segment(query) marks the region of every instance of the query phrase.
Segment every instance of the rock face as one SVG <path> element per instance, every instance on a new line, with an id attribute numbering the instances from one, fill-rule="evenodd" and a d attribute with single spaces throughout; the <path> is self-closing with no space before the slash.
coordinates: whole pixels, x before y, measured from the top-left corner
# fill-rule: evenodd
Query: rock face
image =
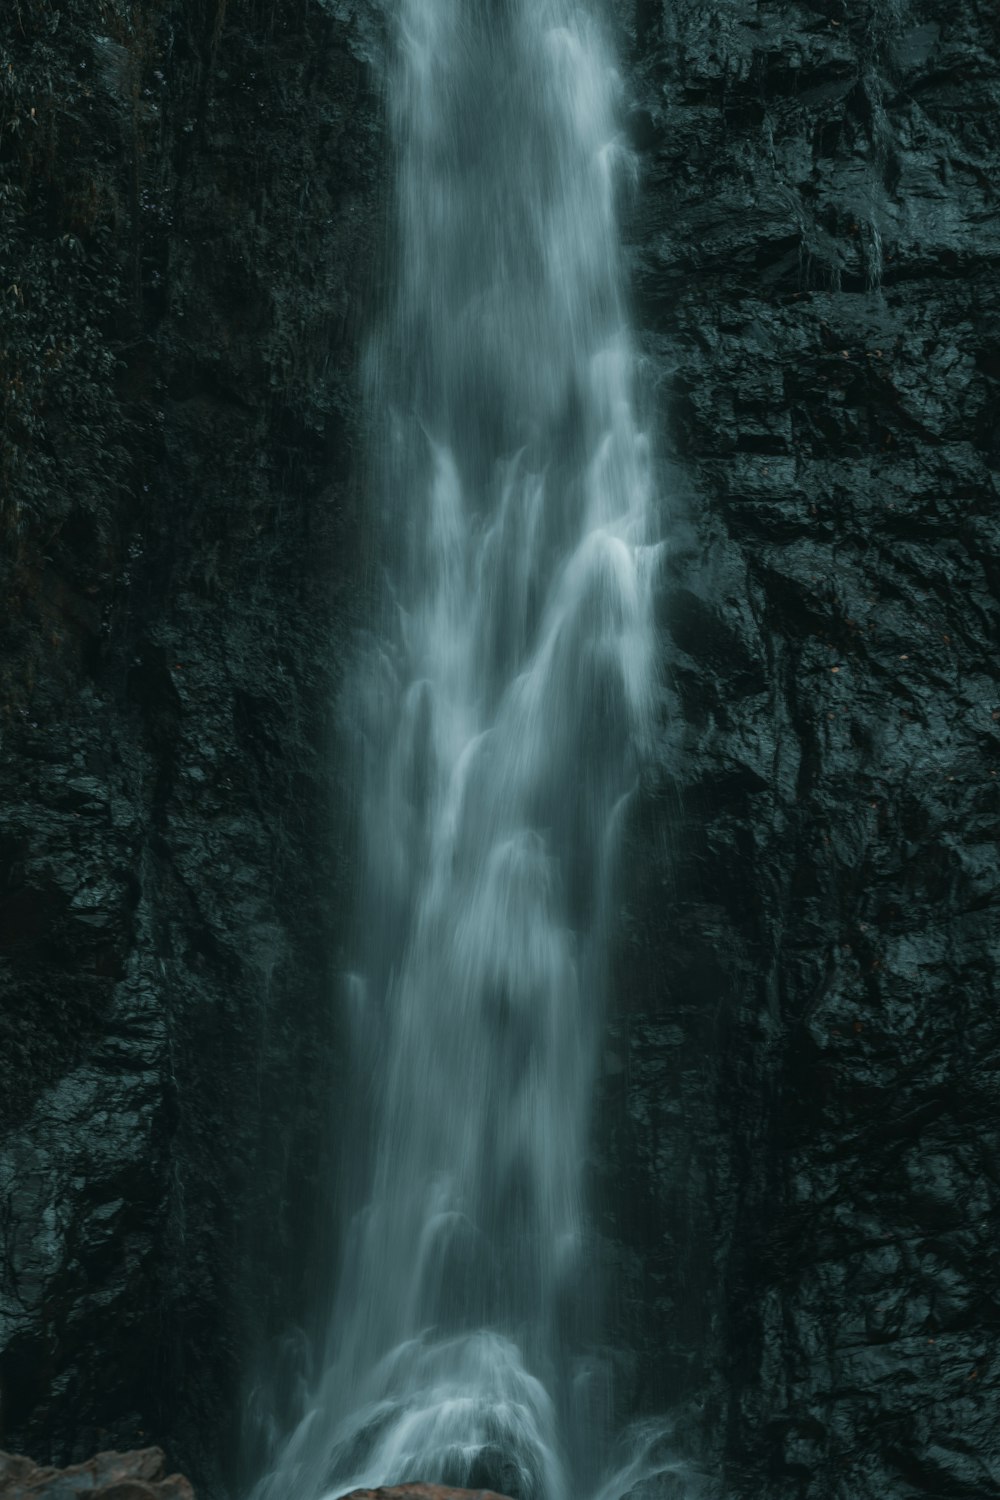
<path id="1" fill-rule="evenodd" d="M 179 1474 L 165 1475 L 165 1458 L 162 1450 L 155 1447 L 129 1453 L 103 1452 L 82 1464 L 63 1469 L 43 1468 L 26 1458 L 0 1453 L 0 1500 L 67 1500 L 82 1494 L 97 1500 L 193 1500 L 193 1492 L 187 1480 Z"/>
<path id="2" fill-rule="evenodd" d="M 617 7 L 642 178 L 629 221 L 637 322 L 648 359 L 673 558 L 664 589 L 663 753 L 633 827 L 595 1136 L 594 1177 L 622 1417 L 679 1407 L 685 1446 L 728 1500 L 984 1500 L 998 1495 L 1000 1030 L 997 1007 L 1000 780 L 998 443 L 998 41 L 994 0 L 718 0 L 621 0 Z M 5 324 L 0 516 L 2 746 L 0 1100 L 0 1405 L 5 1443 L 63 1462 L 155 1432 L 206 1495 L 238 1487 L 239 1411 L 286 1368 L 272 1339 L 305 1315 L 336 1236 L 326 1218 L 327 1122 L 340 1064 L 334 989 L 348 880 L 333 704 L 366 561 L 356 368 L 376 254 L 379 190 L 378 31 L 364 6 L 255 0 L 239 7 L 168 0 L 87 2 L 23 0 L 3 11 L 0 260 Z"/>
<path id="3" fill-rule="evenodd" d="M 634 834 L 633 883 L 618 975 L 626 1011 L 608 1037 L 600 1166 L 626 1346 L 639 1351 L 629 1400 L 649 1409 L 686 1396 L 708 1466 L 732 1497 L 863 1500 L 1000 1495 L 997 1184 L 1000 1113 L 998 983 L 1000 523 L 996 488 L 1000 234 L 995 197 L 1000 69 L 995 7 L 982 3 L 725 3 L 673 0 L 630 10 L 632 126 L 644 173 L 631 224 L 637 311 L 657 386 L 657 428 L 678 520 L 672 580 L 663 600 L 667 644 L 664 760 Z"/>
<path id="4" fill-rule="evenodd" d="M 345 800 L 331 768 L 336 690 L 359 556 L 355 446 L 359 330 L 376 231 L 378 125 L 359 20 L 295 0 L 203 5 L 187 0 L 29 0 L 3 9 L 0 255 L 3 306 L 0 684 L 4 818 L 0 842 L 0 1406 L 5 1444 L 61 1463 L 154 1434 L 210 1489 L 234 1473 L 241 1410 L 270 1334 L 293 1328 L 313 1296 L 309 1278 L 329 1234 L 322 1149 L 337 1078 L 334 989 L 345 881 L 340 852 Z"/>

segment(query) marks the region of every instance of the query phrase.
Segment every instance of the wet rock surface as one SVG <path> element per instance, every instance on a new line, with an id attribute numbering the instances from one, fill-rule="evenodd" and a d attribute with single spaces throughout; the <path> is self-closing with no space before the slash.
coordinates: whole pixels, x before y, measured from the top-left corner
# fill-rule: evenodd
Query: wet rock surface
<path id="1" fill-rule="evenodd" d="M 177 1474 L 165 1474 L 165 1454 L 157 1447 L 128 1453 L 104 1452 L 81 1464 L 62 1469 L 41 1467 L 28 1458 L 0 1453 L 0 1497 L 4 1500 L 68 1500 L 82 1494 L 97 1500 L 193 1500 L 193 1492 L 187 1479 Z"/>
<path id="2" fill-rule="evenodd" d="M 411 1483 L 370 1489 L 358 1489 L 349 1493 L 343 1500 L 506 1500 L 505 1496 L 500 1496 L 494 1491 L 483 1489 L 455 1488 L 439 1484 Z"/>
<path id="3" fill-rule="evenodd" d="M 672 4 L 631 10 L 633 133 L 644 173 L 631 224 L 637 314 L 657 389 L 657 429 L 678 520 L 663 613 L 667 650 L 664 757 L 637 820 L 628 866 L 634 873 L 617 975 L 625 1010 L 607 1037 L 600 1160 L 624 1344 L 638 1350 L 630 1398 L 649 1411 L 679 1399 L 725 1494 L 744 1497 L 976 1497 L 1000 1494 L 998 1318 L 998 950 L 1000 710 L 996 655 L 1000 610 L 996 348 L 1000 294 L 995 118 L 1000 98 L 996 10 L 986 4 Z"/>
<path id="4" fill-rule="evenodd" d="M 621 1416 L 679 1408 L 684 1444 L 718 1493 L 744 1500 L 979 1500 L 1000 1494 L 998 1250 L 998 611 L 998 35 L 989 0 L 779 3 L 624 0 L 619 9 L 641 185 L 628 222 L 637 322 L 648 362 L 673 546 L 662 601 L 665 665 L 663 756 L 633 821 L 593 1162 Z M 349 5 L 102 5 L 24 0 L 3 14 L 4 469 L 0 533 L 3 830 L 0 834 L 0 1405 L 5 1443 L 62 1463 L 154 1432 L 207 1495 L 234 1488 L 244 1398 L 270 1413 L 285 1369 L 271 1340 L 312 1306 L 334 1236 L 317 1189 L 340 1057 L 333 1000 L 348 883 L 333 707 L 364 562 L 356 368 L 375 254 L 380 170 L 375 24 Z"/>
<path id="5" fill-rule="evenodd" d="M 27 0 L 0 18 L 4 110 L 0 149 L 3 287 L 0 692 L 2 699 L 0 881 L 0 1417 L 4 1444 L 60 1464 L 155 1434 L 208 1493 L 233 1479 L 244 1406 L 262 1371 L 279 1366 L 270 1338 L 300 1322 L 332 1227 L 317 1183 L 338 1068 L 333 997 L 344 901 L 343 796 L 331 767 L 334 707 L 358 565 L 356 462 L 358 340 L 375 239 L 379 125 L 358 20 L 294 0 L 226 6 Z"/>

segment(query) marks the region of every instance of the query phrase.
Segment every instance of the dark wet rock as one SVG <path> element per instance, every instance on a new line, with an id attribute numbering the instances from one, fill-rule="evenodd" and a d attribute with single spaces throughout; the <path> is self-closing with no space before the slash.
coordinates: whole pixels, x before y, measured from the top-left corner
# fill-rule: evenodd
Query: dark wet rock
<path id="1" fill-rule="evenodd" d="M 193 1500 L 193 1491 L 187 1479 L 177 1474 L 165 1474 L 165 1454 L 157 1447 L 127 1453 L 103 1452 L 81 1464 L 62 1469 L 43 1467 L 26 1458 L 0 1452 L 0 1497 L 4 1500 L 69 1500 L 78 1495 L 92 1496 L 94 1500 Z"/>
<path id="2" fill-rule="evenodd" d="M 356 431 L 358 343 L 375 239 L 379 123 L 366 56 L 378 38 L 358 14 L 285 0 L 240 6 L 27 1 L 0 18 L 5 118 L 0 143 L 3 452 L 0 506 L 0 791 L 5 805 L 0 842 L 0 1416 L 5 1444 L 60 1464 L 155 1434 L 209 1492 L 235 1471 L 243 1408 L 274 1359 L 270 1339 L 300 1322 L 332 1230 L 318 1186 L 337 1071 L 333 986 L 344 903 L 342 796 L 332 775 L 333 707 L 357 585 Z"/>
<path id="3" fill-rule="evenodd" d="M 639 1354 L 623 1406 L 683 1403 L 728 1497 L 866 1500 L 1000 1495 L 997 1332 L 998 962 L 1000 711 L 996 389 L 1000 299 L 996 141 L 989 125 L 1000 104 L 1000 53 L 994 8 L 974 0 L 945 9 L 924 3 L 704 4 L 637 4 L 628 13 L 644 181 L 631 223 L 637 311 L 658 393 L 658 433 L 678 523 L 663 616 L 667 647 L 663 766 L 648 788 L 626 865 L 634 872 L 617 972 L 625 1010 L 608 1033 L 598 1165 L 619 1289 L 618 1336 Z"/>

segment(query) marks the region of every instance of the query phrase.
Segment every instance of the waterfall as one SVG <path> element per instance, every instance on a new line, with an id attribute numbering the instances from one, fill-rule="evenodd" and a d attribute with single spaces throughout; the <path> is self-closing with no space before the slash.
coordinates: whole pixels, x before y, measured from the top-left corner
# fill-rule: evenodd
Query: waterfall
<path id="1" fill-rule="evenodd" d="M 582 1188 L 595 1043 L 605 1001 L 606 935 L 614 910 L 616 832 L 650 739 L 656 668 L 650 597 L 657 557 L 647 442 L 636 421 L 634 358 L 625 303 L 615 204 L 632 163 L 616 122 L 620 85 L 601 20 L 578 0 L 399 0 L 389 92 L 396 178 L 393 302 L 371 354 L 372 420 L 387 576 L 382 623 L 360 668 L 352 708 L 362 741 L 360 959 L 350 990 L 358 1034 L 357 1097 L 340 1129 L 361 1181 L 332 1316 L 326 1367 L 261 1496 L 312 1500 L 362 1485 L 421 1479 L 493 1487 L 527 1500 L 559 1500 L 582 1482 L 580 1454 L 594 1451 L 606 1401 L 589 1378 L 587 1244 Z"/>

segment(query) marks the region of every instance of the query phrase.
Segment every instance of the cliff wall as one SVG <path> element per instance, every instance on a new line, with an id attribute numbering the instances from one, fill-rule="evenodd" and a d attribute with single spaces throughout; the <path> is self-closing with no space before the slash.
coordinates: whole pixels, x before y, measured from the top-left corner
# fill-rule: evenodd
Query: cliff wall
<path id="1" fill-rule="evenodd" d="M 637 315 L 657 392 L 656 425 L 675 513 L 673 570 L 664 598 L 668 682 L 663 762 L 637 822 L 628 923 L 619 966 L 626 1013 L 610 1036 L 604 1087 L 606 1158 L 611 1245 L 624 1245 L 622 1321 L 642 1357 L 633 1377 L 640 1407 L 687 1394 L 686 1420 L 730 1496 L 795 1500 L 981 1497 L 1000 1493 L 996 1324 L 1000 1027 L 997 1019 L 1000 526 L 997 504 L 1000 248 L 997 208 L 1000 30 L 992 4 L 919 0 L 639 4 L 627 11 L 634 135 L 643 175 L 631 223 Z"/>
<path id="2" fill-rule="evenodd" d="M 378 240 L 379 115 L 358 24 L 306 0 L 209 0 L 22 0 L 3 9 L 0 143 L 3 455 L 0 519 L 2 748 L 0 1146 L 0 1400 L 4 1446 L 60 1463 L 158 1434 L 204 1493 L 234 1475 L 242 1400 L 255 1369 L 281 1365 L 271 1338 L 294 1327 L 316 1295 L 310 1271 L 329 1258 L 325 1144 L 336 1096 L 335 979 L 349 876 L 342 858 L 345 794 L 333 767 L 336 689 L 359 585 L 358 348 Z"/>

